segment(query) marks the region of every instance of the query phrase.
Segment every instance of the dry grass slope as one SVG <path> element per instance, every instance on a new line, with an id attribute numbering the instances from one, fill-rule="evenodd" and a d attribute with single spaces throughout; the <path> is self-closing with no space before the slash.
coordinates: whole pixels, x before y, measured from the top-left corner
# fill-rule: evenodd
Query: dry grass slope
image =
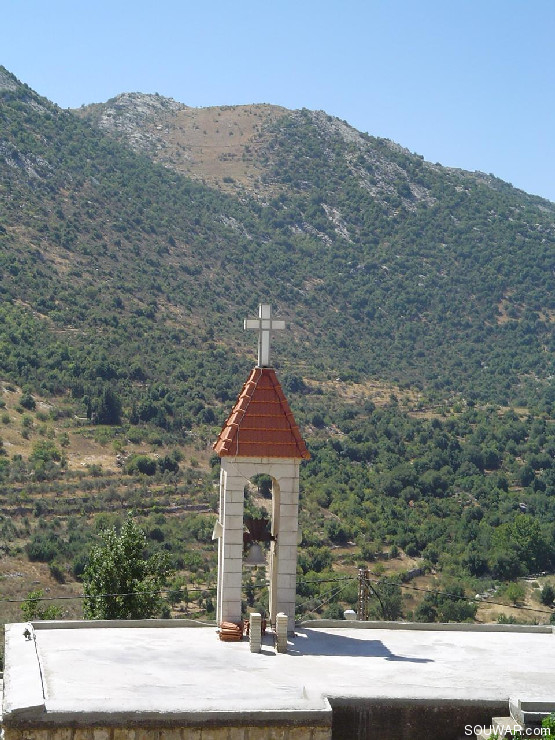
<path id="1" fill-rule="evenodd" d="M 105 104 L 97 104 L 79 109 L 76 113 L 95 122 L 108 133 L 116 136 L 137 150 L 148 154 L 153 160 L 189 177 L 231 193 L 246 191 L 255 196 L 268 191 L 268 187 L 262 188 L 261 177 L 264 171 L 257 152 L 267 142 L 266 127 L 288 112 L 286 108 L 265 104 L 240 105 L 199 108 L 189 107 L 161 97 L 134 93 L 121 95 Z"/>

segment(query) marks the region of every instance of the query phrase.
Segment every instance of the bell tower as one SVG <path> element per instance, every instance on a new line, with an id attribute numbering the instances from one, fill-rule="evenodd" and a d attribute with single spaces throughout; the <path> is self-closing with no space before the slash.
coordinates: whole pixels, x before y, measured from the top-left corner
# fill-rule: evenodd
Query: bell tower
<path id="1" fill-rule="evenodd" d="M 275 626 L 276 615 L 281 612 L 287 615 L 289 632 L 294 630 L 298 530 L 299 470 L 301 461 L 310 457 L 274 370 L 270 365 L 270 342 L 273 331 L 285 329 L 284 322 L 273 318 L 270 304 L 260 304 L 258 319 L 245 319 L 245 329 L 256 329 L 258 333 L 258 363 L 251 372 L 213 448 L 221 458 L 219 514 L 215 529 L 218 548 L 217 622 L 238 622 L 241 618 L 241 587 L 242 583 L 244 527 L 244 484 L 257 474 L 268 474 L 272 479 L 271 537 L 269 572 L 270 596 L 270 621 Z"/>

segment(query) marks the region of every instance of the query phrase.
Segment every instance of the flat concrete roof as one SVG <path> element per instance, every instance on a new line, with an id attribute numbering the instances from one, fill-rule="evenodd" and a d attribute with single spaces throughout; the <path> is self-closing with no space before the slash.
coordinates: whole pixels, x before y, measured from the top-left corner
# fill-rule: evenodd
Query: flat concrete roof
<path id="1" fill-rule="evenodd" d="M 161 625 L 92 622 L 16 624 L 6 626 L 6 663 L 3 709 L 5 722 L 50 722 L 151 720 L 162 717 L 188 723 L 263 715 L 275 718 L 316 719 L 330 714 L 328 699 L 402 699 L 431 701 L 508 702 L 509 698 L 550 703 L 555 695 L 555 636 L 549 627 L 541 631 L 482 631 L 459 629 L 422 629 L 423 625 L 391 628 L 361 629 L 357 627 L 304 626 L 297 629 L 286 654 L 276 654 L 271 636 L 265 636 L 261 654 L 250 653 L 248 641 L 227 644 L 218 640 L 215 627 L 187 628 L 169 620 Z M 28 640 L 23 633 L 27 628 L 32 634 Z"/>

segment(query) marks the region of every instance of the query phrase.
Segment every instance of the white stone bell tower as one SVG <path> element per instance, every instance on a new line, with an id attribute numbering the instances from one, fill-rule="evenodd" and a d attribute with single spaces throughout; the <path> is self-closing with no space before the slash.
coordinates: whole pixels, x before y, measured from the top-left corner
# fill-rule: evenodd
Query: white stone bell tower
<path id="1" fill-rule="evenodd" d="M 215 528 L 218 544 L 217 622 L 238 622 L 241 618 L 241 594 L 243 559 L 243 541 L 244 485 L 256 474 L 266 474 L 272 477 L 272 499 L 270 567 L 270 621 L 275 626 L 276 615 L 281 612 L 287 614 L 289 632 L 294 630 L 298 528 L 299 474 L 300 461 L 310 457 L 273 368 L 270 367 L 270 338 L 273 331 L 286 328 L 284 322 L 273 319 L 270 304 L 260 304 L 258 319 L 245 320 L 245 328 L 259 330 L 258 363 L 249 376 L 214 446 L 221 459 L 219 518 Z"/>

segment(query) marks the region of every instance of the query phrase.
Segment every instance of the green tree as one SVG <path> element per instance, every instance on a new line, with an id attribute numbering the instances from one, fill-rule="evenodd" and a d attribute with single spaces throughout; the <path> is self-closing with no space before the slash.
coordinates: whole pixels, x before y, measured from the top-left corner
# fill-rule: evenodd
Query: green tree
<path id="1" fill-rule="evenodd" d="M 157 553 L 149 557 L 145 557 L 146 537 L 143 531 L 129 516 L 118 533 L 115 527 L 105 530 L 101 534 L 103 544 L 94 547 L 83 575 L 84 591 L 86 597 L 84 607 L 84 616 L 88 619 L 142 619 L 151 618 L 160 613 L 163 603 L 160 593 L 161 588 L 166 584 L 170 571 L 165 553 Z"/>
<path id="2" fill-rule="evenodd" d="M 53 441 L 49 440 L 38 440 L 33 446 L 32 452 L 29 459 L 33 463 L 47 463 L 52 461 L 59 462 L 61 459 L 61 454 Z"/>
<path id="3" fill-rule="evenodd" d="M 541 603 L 547 606 L 552 606 L 555 600 L 555 589 L 550 583 L 546 583 L 541 590 L 540 597 Z"/>
<path id="4" fill-rule="evenodd" d="M 400 585 L 392 581 L 385 580 L 378 583 L 375 588 L 377 598 L 373 604 L 371 610 L 371 616 L 381 620 L 390 621 L 394 621 L 398 619 L 402 616 L 402 594 Z"/>
<path id="5" fill-rule="evenodd" d="M 87 416 L 96 424 L 116 425 L 121 423 L 122 406 L 120 398 L 115 393 L 110 386 L 105 386 L 101 392 L 96 398 L 92 399 L 88 397 L 84 399 L 87 410 Z"/>
<path id="6" fill-rule="evenodd" d="M 520 583 L 516 582 L 512 582 L 507 585 L 505 590 L 505 594 L 508 599 L 515 605 L 524 601 L 526 593 L 524 586 Z"/>
<path id="7" fill-rule="evenodd" d="M 477 609 L 477 605 L 466 598 L 463 585 L 458 584 L 445 584 L 446 591 L 429 591 L 415 612 L 415 620 L 419 622 L 468 622 L 474 619 Z"/>
<path id="8" fill-rule="evenodd" d="M 547 540 L 543 533 L 540 521 L 528 515 L 518 515 L 511 521 L 499 526 L 493 536 L 494 556 L 503 555 L 510 556 L 520 564 L 520 569 L 524 568 L 529 573 L 547 566 L 550 561 L 551 549 Z M 505 574 L 499 573 L 499 577 L 514 577 L 521 574 L 517 572 L 509 576 Z"/>

